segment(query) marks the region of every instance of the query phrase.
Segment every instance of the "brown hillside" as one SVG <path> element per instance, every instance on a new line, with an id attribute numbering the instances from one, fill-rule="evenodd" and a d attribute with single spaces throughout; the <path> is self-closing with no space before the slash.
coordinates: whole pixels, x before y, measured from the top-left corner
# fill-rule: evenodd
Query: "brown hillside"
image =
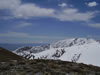
<path id="1" fill-rule="evenodd" d="M 5 49 L 0 47 L 0 62 L 8 62 L 12 60 L 15 60 L 20 61 L 18 60 L 23 60 L 22 57 L 19 56 Z"/>

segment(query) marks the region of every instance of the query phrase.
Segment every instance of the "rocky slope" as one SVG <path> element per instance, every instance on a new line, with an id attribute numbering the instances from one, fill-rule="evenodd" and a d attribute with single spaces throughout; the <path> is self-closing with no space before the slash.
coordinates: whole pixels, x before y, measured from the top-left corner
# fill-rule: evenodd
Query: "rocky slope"
<path id="1" fill-rule="evenodd" d="M 29 61 L 25 61 L 13 62 L 5 63 L 7 62 L 0 63 L 0 75 L 100 75 L 100 67 L 98 67 L 90 65 L 86 65 L 82 63 L 74 63 L 65 61 L 55 60 L 33 60 Z"/>

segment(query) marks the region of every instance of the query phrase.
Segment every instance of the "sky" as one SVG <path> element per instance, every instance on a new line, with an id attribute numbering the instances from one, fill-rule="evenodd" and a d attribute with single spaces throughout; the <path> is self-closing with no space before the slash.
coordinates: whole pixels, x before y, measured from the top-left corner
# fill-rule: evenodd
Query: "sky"
<path id="1" fill-rule="evenodd" d="M 100 0 L 0 0 L 0 43 L 50 43 L 59 40 L 68 38 L 83 37 L 88 37 L 100 39 Z"/>

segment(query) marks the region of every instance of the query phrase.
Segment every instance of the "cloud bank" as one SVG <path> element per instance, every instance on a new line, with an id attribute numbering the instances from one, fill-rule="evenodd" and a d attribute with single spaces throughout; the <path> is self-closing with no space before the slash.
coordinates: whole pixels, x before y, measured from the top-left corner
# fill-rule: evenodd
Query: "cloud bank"
<path id="1" fill-rule="evenodd" d="M 28 33 L 20 32 L 16 32 L 10 31 L 12 32 L 0 33 L 0 43 L 9 43 L 7 42 L 12 43 L 16 43 L 14 42 L 19 43 L 36 43 L 34 42 L 39 43 L 46 43 L 48 42 L 46 41 L 51 42 L 50 40 L 57 40 L 64 39 L 64 37 L 58 36 L 52 36 L 38 35 L 33 35 Z M 5 38 L 6 38 L 6 39 L 5 40 Z M 41 40 L 42 40 L 42 41 L 41 42 Z"/>
<path id="2" fill-rule="evenodd" d="M 34 5 L 36 4 L 24 4 L 20 5 L 20 7 L 14 11 L 14 15 L 17 17 L 21 17 L 23 18 L 27 17 L 25 18 L 30 17 L 47 17 L 48 16 L 49 17 L 53 15 L 55 11 L 54 9 L 43 8 L 39 8 L 41 7 Z"/>
<path id="3" fill-rule="evenodd" d="M 25 18 L 40 17 L 46 17 L 55 18 L 61 21 L 88 21 L 95 17 L 96 12 L 95 14 L 95 12 L 80 12 L 78 9 L 74 8 L 67 7 L 67 4 L 63 3 L 58 6 L 64 7 L 66 7 L 61 9 L 63 10 L 58 10 L 51 8 L 45 8 L 38 6 L 33 3 L 26 3 L 22 4 L 21 0 L 8 0 L 10 1 L 6 0 L 0 0 L 0 9 L 10 9 L 14 17 L 19 18 L 23 18 L 27 19 Z M 91 2 L 93 3 L 89 3 L 90 6 L 95 6 L 95 2 Z"/>
<path id="4" fill-rule="evenodd" d="M 73 8 L 67 8 L 63 10 L 58 14 L 54 16 L 56 17 L 56 18 L 62 21 L 85 21 L 86 22 L 90 20 L 94 17 L 95 17 L 95 13 L 97 12 L 87 12 L 83 13 L 78 11 L 80 10 Z"/>
<path id="5" fill-rule="evenodd" d="M 21 1 L 19 0 L 0 0 L 0 9 L 7 9 L 14 10 L 18 8 L 21 4 Z"/>

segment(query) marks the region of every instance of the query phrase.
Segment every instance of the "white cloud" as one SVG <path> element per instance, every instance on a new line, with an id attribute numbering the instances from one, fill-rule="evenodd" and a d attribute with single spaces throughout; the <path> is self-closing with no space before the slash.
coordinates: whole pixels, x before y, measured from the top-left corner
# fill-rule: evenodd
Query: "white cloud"
<path id="1" fill-rule="evenodd" d="M 67 5 L 66 3 L 65 3 L 61 3 L 63 4 L 59 4 L 57 5 L 63 8 L 68 6 Z"/>
<path id="2" fill-rule="evenodd" d="M 16 9 L 18 6 L 19 8 L 19 6 L 21 3 L 21 1 L 19 0 L 0 0 L 0 9 Z"/>
<path id="3" fill-rule="evenodd" d="M 34 5 L 36 4 L 23 4 L 18 8 L 17 7 L 16 11 L 14 11 L 14 15 L 17 17 L 27 17 L 25 18 L 30 17 L 37 17 L 40 16 L 38 17 L 42 16 L 40 17 L 44 16 L 43 17 L 47 16 L 51 17 L 50 16 L 54 15 L 55 10 L 53 9 L 43 8 L 39 8 L 41 7 Z"/>
<path id="4" fill-rule="evenodd" d="M 62 9 L 62 11 L 60 10 L 51 9 L 49 8 L 50 9 L 46 8 L 42 8 L 38 6 L 37 6 L 34 4 L 23 4 L 15 11 L 14 15 L 17 15 L 15 16 L 23 18 L 38 17 L 49 17 L 59 19 L 61 21 L 88 21 L 93 18 L 95 17 L 95 12 L 83 12 L 85 13 L 79 12 L 79 10 L 78 9 L 66 7 L 67 8 Z M 64 6 L 65 6 L 65 4 L 61 4 Z"/>
<path id="5" fill-rule="evenodd" d="M 28 22 L 21 22 L 15 25 L 17 26 L 14 27 L 18 28 L 22 28 L 25 27 L 32 26 L 32 23 Z"/>
<path id="6" fill-rule="evenodd" d="M 95 17 L 95 12 L 88 12 L 82 13 L 77 10 L 79 9 L 71 8 L 67 8 L 63 10 L 61 10 L 63 11 L 54 16 L 56 17 L 56 18 L 62 21 L 83 21 L 87 22 L 88 21 L 94 17 Z"/>
<path id="7" fill-rule="evenodd" d="M 7 37 L 10 38 L 8 37 L 20 38 L 25 38 L 29 37 L 29 35 L 25 33 L 17 32 L 9 32 L 5 33 L 0 33 L 0 37 Z"/>
<path id="8" fill-rule="evenodd" d="M 88 6 L 91 7 L 97 6 L 97 2 L 93 1 L 95 2 L 90 2 L 89 1 Z"/>
<path id="9" fill-rule="evenodd" d="M 45 36 L 41 35 L 43 36 L 37 35 L 33 35 L 28 33 L 18 32 L 8 32 L 6 33 L 0 33 L 0 37 L 6 37 L 10 38 L 8 37 L 13 38 L 22 38 L 35 39 L 33 38 L 38 39 L 52 39 L 57 38 L 55 39 L 59 38 L 63 38 L 61 37 L 49 36 Z"/>
<path id="10" fill-rule="evenodd" d="M 43 17 L 42 16 L 44 17 L 45 15 L 46 17 L 49 16 L 49 17 L 54 14 L 55 10 L 53 9 L 46 8 L 42 8 L 38 6 L 37 7 L 34 3 L 30 3 L 22 4 L 21 0 L 0 0 L 0 9 L 8 9 L 9 10 L 10 9 L 14 16 L 19 17 L 25 18 L 30 17 L 32 17 L 37 16 L 35 17 L 39 16 Z"/>
<path id="11" fill-rule="evenodd" d="M 92 27 L 100 28 L 100 23 L 89 23 L 88 25 Z"/>

